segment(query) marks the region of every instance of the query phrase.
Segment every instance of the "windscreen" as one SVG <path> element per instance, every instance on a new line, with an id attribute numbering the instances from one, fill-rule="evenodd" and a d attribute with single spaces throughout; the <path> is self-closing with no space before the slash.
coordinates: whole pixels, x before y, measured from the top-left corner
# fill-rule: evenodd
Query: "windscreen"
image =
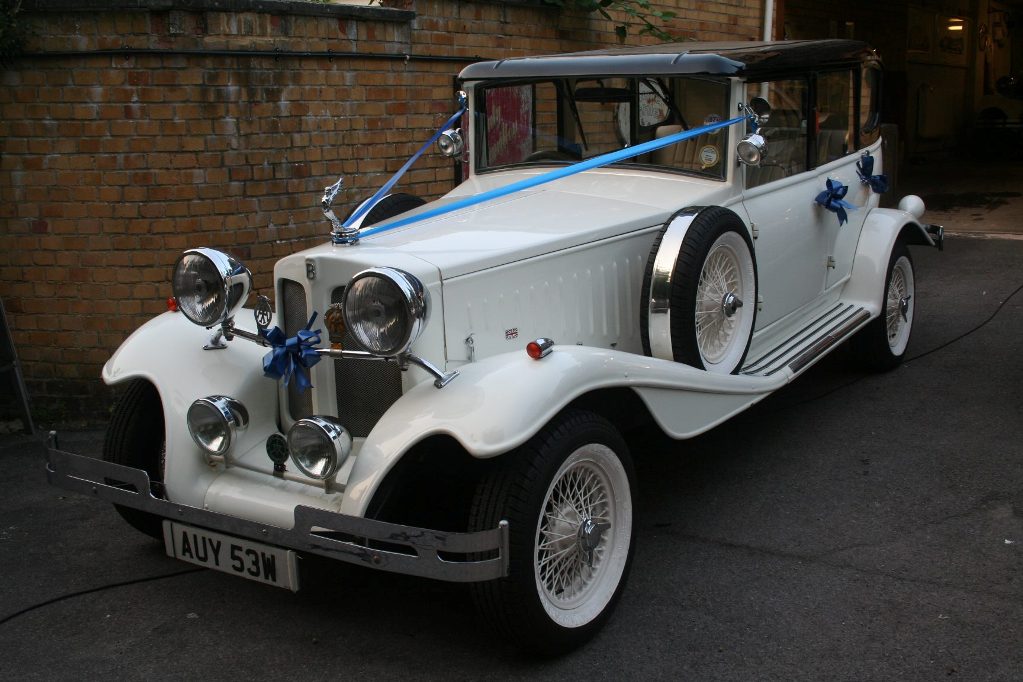
<path id="1" fill-rule="evenodd" d="M 474 149 L 477 173 L 525 165 L 565 165 L 728 118 L 728 86 L 726 81 L 688 77 L 676 78 L 607 77 L 603 78 L 551 79 L 484 84 L 477 88 Z M 727 131 L 721 130 L 696 137 L 620 163 L 698 174 L 723 180 Z"/>

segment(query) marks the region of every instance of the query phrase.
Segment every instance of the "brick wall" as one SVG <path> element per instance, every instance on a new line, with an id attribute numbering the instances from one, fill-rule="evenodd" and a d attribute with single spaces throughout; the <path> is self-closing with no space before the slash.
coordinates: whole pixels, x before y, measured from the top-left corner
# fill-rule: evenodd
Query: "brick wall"
<path id="1" fill-rule="evenodd" d="M 270 294 L 273 262 L 283 255 L 324 241 L 328 228 L 317 205 L 323 187 L 344 174 L 350 188 L 339 201 L 342 212 L 377 188 L 453 111 L 453 76 L 474 57 L 494 58 L 575 50 L 616 43 L 612 24 L 529 2 L 385 1 L 386 7 L 327 6 L 266 0 L 130 0 L 90 4 L 85 0 L 25 0 L 21 17 L 30 27 L 29 54 L 0 71 L 0 294 L 6 305 L 37 420 L 49 425 L 103 417 L 111 396 L 98 377 L 102 364 L 131 331 L 166 308 L 171 267 L 183 248 L 208 245 L 238 255 L 256 274 L 256 288 Z M 658 5 L 680 13 L 670 30 L 689 39 L 752 39 L 760 33 L 760 1 L 732 0 L 710 4 L 679 0 Z M 452 188 L 451 162 L 427 154 L 400 184 L 400 189 L 432 198 Z M 253 51 L 279 50 L 275 57 Z M 329 51 L 339 56 L 305 55 Z"/>

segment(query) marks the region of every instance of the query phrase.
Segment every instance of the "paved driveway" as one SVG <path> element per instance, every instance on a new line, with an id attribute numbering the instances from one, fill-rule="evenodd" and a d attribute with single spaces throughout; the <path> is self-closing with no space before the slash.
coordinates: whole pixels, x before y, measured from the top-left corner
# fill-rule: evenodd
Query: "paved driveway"
<path id="1" fill-rule="evenodd" d="M 638 544 L 630 584 L 612 621 L 588 647 L 556 661 L 523 660 L 479 627 L 463 588 L 319 563 L 310 566 L 298 595 L 176 562 L 131 529 L 106 504 L 46 487 L 40 446 L 19 435 L 0 439 L 0 564 L 1 676 L 9 679 L 154 678 L 358 678 L 727 679 L 1020 679 L 1023 667 L 1023 292 L 1004 302 L 1023 282 L 1023 242 L 952 237 L 944 254 L 917 248 L 918 316 L 907 364 L 888 375 L 864 375 L 847 369 L 842 357 L 831 357 L 782 392 L 702 438 L 675 443 L 648 432 L 631 441 L 639 468 Z M 101 446 L 97 433 L 64 434 L 63 447 L 96 453 Z"/>

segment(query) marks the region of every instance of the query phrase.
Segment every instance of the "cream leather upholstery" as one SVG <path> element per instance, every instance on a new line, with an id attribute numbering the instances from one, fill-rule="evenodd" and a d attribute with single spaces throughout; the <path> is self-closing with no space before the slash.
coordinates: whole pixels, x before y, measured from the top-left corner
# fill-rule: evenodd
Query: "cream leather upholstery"
<path id="1" fill-rule="evenodd" d="M 669 167 L 692 171 L 717 172 L 725 156 L 722 146 L 727 139 L 726 134 L 718 133 L 705 133 L 698 136 L 652 152 L 652 163 Z M 657 128 L 655 132 L 656 140 L 683 131 L 680 125 L 664 125 Z"/>

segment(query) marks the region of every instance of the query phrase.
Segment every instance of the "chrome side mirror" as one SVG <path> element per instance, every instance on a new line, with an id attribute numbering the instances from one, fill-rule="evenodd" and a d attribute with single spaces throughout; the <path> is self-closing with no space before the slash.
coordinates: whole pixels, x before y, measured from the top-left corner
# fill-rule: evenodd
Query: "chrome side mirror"
<path id="1" fill-rule="evenodd" d="M 441 134 L 437 141 L 438 148 L 441 154 L 447 157 L 453 157 L 460 156 L 464 150 L 464 140 L 461 128 L 454 128 L 446 131 Z"/>
<path id="2" fill-rule="evenodd" d="M 736 150 L 739 161 L 748 166 L 759 166 L 763 160 L 767 153 L 767 143 L 765 138 L 758 133 L 750 133 L 743 138 L 737 145 Z"/>

